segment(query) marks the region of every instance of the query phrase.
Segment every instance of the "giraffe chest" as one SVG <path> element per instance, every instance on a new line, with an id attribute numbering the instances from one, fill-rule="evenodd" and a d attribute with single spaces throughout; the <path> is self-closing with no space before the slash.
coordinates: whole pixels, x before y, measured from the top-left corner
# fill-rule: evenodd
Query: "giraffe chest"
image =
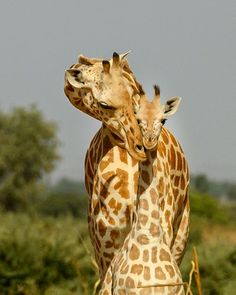
<path id="1" fill-rule="evenodd" d="M 138 181 L 138 163 L 133 160 L 126 151 L 119 147 L 107 143 L 99 144 L 96 140 L 96 151 L 89 149 L 87 155 L 85 165 L 87 190 L 89 194 L 89 211 L 88 209 L 90 235 L 94 246 L 96 259 L 101 269 L 105 272 L 116 250 L 120 248 L 131 227 L 131 222 L 132 214 L 137 193 Z"/>
<path id="2" fill-rule="evenodd" d="M 126 160 L 124 160 L 123 150 L 116 146 L 108 150 L 97 163 L 94 163 L 94 175 L 92 185 L 89 213 L 96 224 L 100 221 L 102 221 L 108 229 L 113 227 L 122 229 L 123 228 L 130 224 L 131 217 L 137 192 L 138 170 L 138 164 L 133 165 L 132 159 L 126 154 Z"/>

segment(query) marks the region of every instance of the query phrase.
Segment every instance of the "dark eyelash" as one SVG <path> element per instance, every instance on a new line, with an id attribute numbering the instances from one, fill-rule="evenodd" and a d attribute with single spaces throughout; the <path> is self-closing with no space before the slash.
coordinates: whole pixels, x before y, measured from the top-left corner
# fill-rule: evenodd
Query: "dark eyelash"
<path id="1" fill-rule="evenodd" d="M 164 125 L 166 121 L 166 119 L 164 119 L 161 121 L 162 125 Z"/>
<path id="2" fill-rule="evenodd" d="M 104 109 L 114 109 L 114 107 L 112 106 L 110 106 L 105 103 L 100 103 L 100 106 Z"/>

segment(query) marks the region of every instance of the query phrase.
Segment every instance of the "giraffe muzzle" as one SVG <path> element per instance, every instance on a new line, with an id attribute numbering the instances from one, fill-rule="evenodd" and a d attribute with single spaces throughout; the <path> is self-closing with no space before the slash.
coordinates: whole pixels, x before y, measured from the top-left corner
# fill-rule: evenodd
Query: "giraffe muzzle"
<path id="1" fill-rule="evenodd" d="M 137 144 L 139 145 L 135 145 L 136 158 L 141 161 L 142 161 L 146 160 L 146 156 L 144 147 L 145 146 L 141 145 Z"/>

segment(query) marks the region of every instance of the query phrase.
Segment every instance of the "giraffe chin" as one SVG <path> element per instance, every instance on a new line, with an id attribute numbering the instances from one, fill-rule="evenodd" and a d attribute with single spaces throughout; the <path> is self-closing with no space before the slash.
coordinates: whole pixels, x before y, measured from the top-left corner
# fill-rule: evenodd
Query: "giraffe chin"
<path id="1" fill-rule="evenodd" d="M 143 146 L 141 146 L 141 150 L 139 147 L 132 148 L 130 147 L 126 147 L 127 150 L 130 155 L 130 156 L 139 161 L 145 161 L 147 158 L 146 154 L 144 150 Z"/>
<path id="2" fill-rule="evenodd" d="M 151 143 L 144 141 L 143 144 L 146 150 L 152 150 L 156 149 L 157 145 L 157 141 Z"/>
<path id="3" fill-rule="evenodd" d="M 110 128 L 112 132 L 111 135 L 111 140 L 120 147 L 126 149 L 130 156 L 139 161 L 145 161 L 147 157 L 145 151 L 144 146 L 139 144 L 135 145 L 135 143 L 131 140 L 128 139 L 130 138 L 126 138 L 122 139 L 122 137 L 115 133 L 115 130 L 113 130 Z"/>

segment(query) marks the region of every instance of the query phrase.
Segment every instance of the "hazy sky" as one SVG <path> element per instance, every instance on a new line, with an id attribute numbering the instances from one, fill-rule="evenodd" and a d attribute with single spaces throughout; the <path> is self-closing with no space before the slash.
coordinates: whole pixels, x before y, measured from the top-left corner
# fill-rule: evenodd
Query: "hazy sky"
<path id="1" fill-rule="evenodd" d="M 200 172 L 208 174 L 210 178 L 236 180 L 236 41 L 235 37 L 236 21 L 236 0 L 160 1 L 113 1 L 43 0 L 39 1 L 33 0 L 1 0 L 0 8 L 0 108 L 7 111 L 13 106 L 26 106 L 35 102 L 46 118 L 58 122 L 59 134 L 62 145 L 60 150 L 63 157 L 52 176 L 54 180 L 66 175 L 75 179 L 83 179 L 83 166 L 86 150 L 100 123 L 74 108 L 68 101 L 63 92 L 64 74 L 65 69 L 75 62 L 78 54 L 82 53 L 88 56 L 110 58 L 113 51 L 124 52 L 131 49 L 129 62 L 137 78 L 143 85 L 148 95 L 152 97 L 152 84 L 159 83 L 163 101 L 171 96 L 178 95 L 182 97 L 181 106 L 176 115 L 167 122 L 167 126 L 172 130 L 181 143 L 189 162 L 190 170 L 195 173 Z"/>

